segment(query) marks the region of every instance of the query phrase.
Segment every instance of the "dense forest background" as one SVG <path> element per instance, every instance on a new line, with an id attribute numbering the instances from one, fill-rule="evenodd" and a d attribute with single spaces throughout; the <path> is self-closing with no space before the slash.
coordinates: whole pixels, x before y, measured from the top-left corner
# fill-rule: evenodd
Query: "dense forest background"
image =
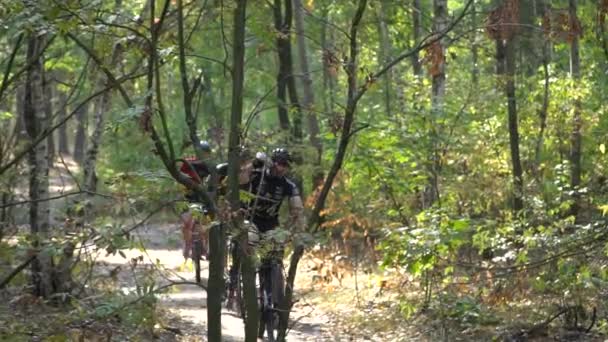
<path id="1" fill-rule="evenodd" d="M 334 300 L 347 297 L 355 308 L 349 322 L 364 330 L 382 334 L 406 323 L 429 340 L 478 339 L 522 340 L 547 337 L 593 340 L 608 334 L 608 236 L 606 216 L 608 209 L 607 157 L 608 0 L 413 0 L 403 1 L 253 0 L 0 1 L 0 294 L 7 302 L 1 311 L 0 336 L 16 336 L 30 330 L 45 338 L 56 332 L 12 320 L 10 311 L 35 297 L 62 322 L 114 321 L 118 313 L 131 315 L 118 321 L 153 330 L 158 319 L 154 298 L 181 283 L 160 284 L 151 272 L 143 274 L 134 291 L 123 294 L 94 276 L 100 266 L 93 252 L 117 255 L 146 246 L 132 236 L 148 221 L 176 224 L 185 187 L 202 194 L 216 218 L 240 226 L 229 207 L 238 208 L 239 196 L 236 186 L 238 146 L 267 152 L 282 145 L 297 156 L 290 175 L 300 185 L 306 204 L 308 231 L 295 233 L 285 265 L 288 283 L 281 324 L 284 339 L 292 307 L 303 294 L 294 283 L 303 260 L 316 265 L 314 282 L 337 285 Z M 209 193 L 180 174 L 177 166 L 184 157 L 201 153 L 191 147 L 200 138 L 211 142 L 214 154 L 207 163 L 231 162 L 227 196 Z M 209 263 L 208 340 L 221 338 L 221 300 L 212 301 L 223 287 L 223 250 Z M 255 321 L 246 322 L 246 340 L 254 341 Z M 356 279 L 354 289 L 339 289 L 345 279 Z M 210 238 L 222 240 L 226 232 L 217 231 Z"/>

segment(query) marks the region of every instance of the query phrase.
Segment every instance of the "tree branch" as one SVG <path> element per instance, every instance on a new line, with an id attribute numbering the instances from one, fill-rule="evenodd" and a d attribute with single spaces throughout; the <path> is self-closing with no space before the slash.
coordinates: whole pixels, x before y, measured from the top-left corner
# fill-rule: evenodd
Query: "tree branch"
<path id="1" fill-rule="evenodd" d="M 67 36 L 83 49 L 87 54 L 97 65 L 104 73 L 112 85 L 114 87 L 118 89 L 128 107 L 132 108 L 134 105 L 132 101 L 126 92 L 126 91 L 114 76 L 112 72 L 105 66 L 103 62 L 95 52 L 74 35 L 68 31 Z"/>
<path id="2" fill-rule="evenodd" d="M 21 33 L 18 37 L 13 50 L 9 58 L 4 74 L 1 86 L 0 87 L 0 99 L 2 99 L 4 91 L 5 91 L 8 86 L 8 78 L 16 55 L 21 45 L 24 35 L 24 33 Z"/>

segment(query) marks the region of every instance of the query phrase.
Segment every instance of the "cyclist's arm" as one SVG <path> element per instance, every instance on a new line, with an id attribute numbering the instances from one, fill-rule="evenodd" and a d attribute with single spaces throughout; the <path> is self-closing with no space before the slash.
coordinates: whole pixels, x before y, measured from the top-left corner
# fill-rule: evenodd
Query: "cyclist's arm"
<path id="1" fill-rule="evenodd" d="M 304 213 L 304 208 L 301 197 L 298 195 L 289 197 L 288 204 L 289 204 L 290 222 L 297 232 L 303 232 L 306 227 L 306 219 Z"/>
<path id="2" fill-rule="evenodd" d="M 290 217 L 290 226 L 294 227 L 296 232 L 304 232 L 306 223 L 304 212 L 304 208 L 301 196 L 297 187 L 293 182 L 287 180 L 287 189 L 286 193 L 288 200 L 289 211 Z"/>

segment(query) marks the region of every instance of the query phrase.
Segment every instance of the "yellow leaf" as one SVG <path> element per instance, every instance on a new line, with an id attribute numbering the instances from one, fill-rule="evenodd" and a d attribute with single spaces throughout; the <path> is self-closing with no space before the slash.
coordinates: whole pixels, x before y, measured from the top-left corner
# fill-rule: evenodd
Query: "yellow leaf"
<path id="1" fill-rule="evenodd" d="M 605 143 L 604 145 L 603 143 L 599 145 L 599 149 L 602 154 L 605 154 L 606 150 Z"/>
<path id="2" fill-rule="evenodd" d="M 306 8 L 308 11 L 312 11 L 314 8 L 314 0 L 308 0 L 306 3 Z"/>

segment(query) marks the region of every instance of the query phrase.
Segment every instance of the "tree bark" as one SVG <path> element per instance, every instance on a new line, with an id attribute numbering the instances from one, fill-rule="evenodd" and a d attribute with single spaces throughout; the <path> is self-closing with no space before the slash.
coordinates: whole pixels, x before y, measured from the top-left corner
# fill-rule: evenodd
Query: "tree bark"
<path id="1" fill-rule="evenodd" d="M 316 151 L 317 155 L 313 163 L 315 170 L 313 174 L 313 189 L 315 189 L 323 182 L 323 172 L 321 168 L 321 162 L 323 147 L 319 137 L 319 126 L 316 114 L 314 110 L 315 102 L 313 84 L 309 69 L 308 58 L 308 53 L 305 36 L 305 30 L 303 18 L 302 0 L 294 0 L 294 6 L 296 33 L 299 60 L 303 93 L 303 97 L 302 106 L 305 111 L 308 125 L 309 141 Z"/>
<path id="2" fill-rule="evenodd" d="M 30 229 L 34 239 L 33 245 L 34 249 L 41 249 L 36 258 L 32 263 L 32 283 L 35 295 L 47 298 L 56 292 L 53 283 L 53 267 L 52 258 L 48 252 L 43 250 L 49 227 L 50 214 L 48 201 L 38 201 L 48 197 L 48 174 L 49 170 L 48 155 L 48 140 L 44 139 L 29 152 L 28 160 L 30 165 L 29 196 L 31 201 L 30 206 Z M 47 127 L 47 117 L 43 108 L 44 104 L 43 68 L 44 64 L 40 51 L 44 43 L 44 36 L 37 36 L 34 32 L 28 41 L 27 60 L 30 66 L 26 72 L 26 76 L 24 104 L 24 122 L 28 136 L 32 140 L 38 137 Z"/>

